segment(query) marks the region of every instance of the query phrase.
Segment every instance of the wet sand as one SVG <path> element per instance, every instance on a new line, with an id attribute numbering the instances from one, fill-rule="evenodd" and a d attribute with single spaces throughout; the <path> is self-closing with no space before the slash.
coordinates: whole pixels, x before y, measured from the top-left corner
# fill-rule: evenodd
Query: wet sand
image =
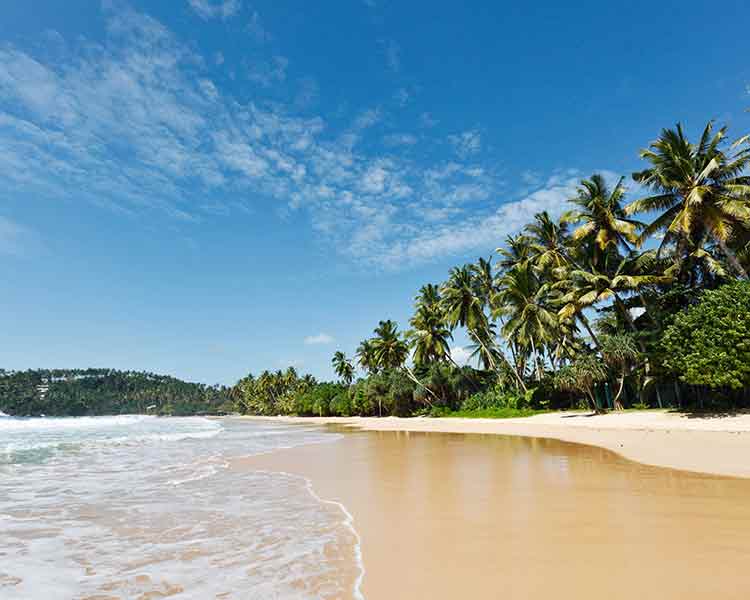
<path id="1" fill-rule="evenodd" d="M 596 415 L 580 412 L 554 412 L 526 418 L 502 419 L 442 418 L 363 418 L 309 417 L 301 418 L 279 417 L 240 417 L 291 423 L 328 424 L 372 431 L 397 431 L 494 434 L 546 438 L 601 447 L 615 452 L 628 459 L 651 465 L 710 474 L 750 478 L 750 412 L 735 415 L 702 417 L 665 411 L 649 410 Z"/>
<path id="2" fill-rule="evenodd" d="M 367 600 L 486 598 L 543 599 L 743 599 L 750 597 L 750 480 L 717 477 L 642 465 L 600 448 L 531 437 L 395 432 L 350 432 L 338 443 L 307 446 L 243 460 L 246 468 L 291 472 L 310 478 L 318 496 L 345 504 L 361 538 L 365 572 L 362 590 Z"/>

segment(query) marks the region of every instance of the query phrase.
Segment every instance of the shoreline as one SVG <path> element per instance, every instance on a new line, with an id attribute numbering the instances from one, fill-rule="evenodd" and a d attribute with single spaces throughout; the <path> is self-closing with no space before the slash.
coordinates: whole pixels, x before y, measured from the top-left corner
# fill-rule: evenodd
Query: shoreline
<path id="1" fill-rule="evenodd" d="M 650 435 L 653 443 L 663 443 L 672 430 L 597 429 L 590 426 L 558 426 L 557 435 L 579 438 L 573 443 L 541 436 L 551 426 L 534 423 L 507 435 L 511 423 L 465 423 L 472 419 L 370 419 L 248 418 L 283 423 L 326 427 L 343 435 L 335 443 L 305 445 L 239 459 L 235 468 L 281 472 L 304 477 L 321 501 L 341 506 L 343 519 L 357 532 L 361 578 L 348 600 L 409 599 L 424 597 L 439 599 L 495 597 L 494 592 L 502 588 L 504 597 L 538 599 L 550 597 L 592 599 L 605 595 L 612 599 L 676 597 L 692 600 L 713 597 L 741 600 L 750 581 L 741 568 L 749 550 L 750 517 L 744 503 L 750 492 L 750 480 L 646 466 L 603 447 L 605 438 L 615 433 Z M 708 435 L 730 440 L 732 434 L 717 431 L 682 431 L 691 447 Z M 600 435 L 599 444 L 581 442 L 585 430 Z M 702 577 L 708 555 L 714 577 Z"/>
<path id="2" fill-rule="evenodd" d="M 657 410 L 597 415 L 579 412 L 558 412 L 511 419 L 438 418 L 418 417 L 405 418 L 391 417 L 287 417 L 241 416 L 232 418 L 312 425 L 335 425 L 362 431 L 487 434 L 551 439 L 569 443 L 593 446 L 611 451 L 629 460 L 651 466 L 668 468 L 697 473 L 729 477 L 750 478 L 750 413 L 740 413 L 733 416 L 703 417 Z"/>

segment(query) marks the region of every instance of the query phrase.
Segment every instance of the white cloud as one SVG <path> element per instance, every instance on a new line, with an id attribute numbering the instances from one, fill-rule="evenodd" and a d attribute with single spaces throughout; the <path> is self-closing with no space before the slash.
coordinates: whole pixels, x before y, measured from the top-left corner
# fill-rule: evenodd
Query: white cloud
<path id="1" fill-rule="evenodd" d="M 226 19 L 235 15 L 241 10 L 241 4 L 239 0 L 225 0 L 222 2 L 215 3 L 210 0 L 188 0 L 188 4 L 199 16 L 205 20 L 216 18 Z"/>
<path id="2" fill-rule="evenodd" d="M 477 153 L 481 148 L 481 135 L 479 131 L 475 130 L 471 130 L 458 134 L 448 136 L 449 141 L 454 147 L 459 156 L 465 157 Z"/>
<path id="3" fill-rule="evenodd" d="M 347 114 L 329 122 L 321 116 L 299 117 L 301 102 L 280 103 L 274 89 L 264 97 L 264 85 L 256 86 L 250 101 L 236 98 L 205 65 L 216 62 L 213 54 L 206 60 L 154 19 L 126 8 L 105 10 L 106 32 L 102 42 L 70 41 L 69 50 L 52 61 L 9 44 L 0 47 L 0 179 L 7 191 L 21 197 L 40 197 L 95 204 L 134 217 L 160 212 L 182 223 L 196 224 L 224 215 L 271 210 L 299 211 L 308 218 L 319 239 L 353 262 L 369 267 L 402 268 L 421 262 L 478 251 L 486 254 L 542 207 L 555 212 L 576 173 L 559 172 L 532 193 L 515 192 L 519 200 L 490 208 L 489 202 L 509 197 L 505 182 L 482 159 L 479 132 L 459 135 L 458 143 L 466 149 L 450 160 L 434 160 L 431 150 L 440 143 L 428 130 L 384 136 L 380 123 L 389 121 L 385 107 L 351 110 L 348 126 L 336 126 Z M 266 70 L 264 80 L 278 84 L 286 75 L 286 61 L 275 62 L 280 75 Z M 5 249 L 12 247 L 6 225 Z M 274 56 L 258 56 L 273 66 Z M 402 146 L 413 146 L 415 151 L 401 152 Z M 290 99 L 299 86 L 296 80 Z"/>
<path id="4" fill-rule="evenodd" d="M 472 352 L 470 348 L 458 346 L 454 346 L 450 351 L 451 357 L 455 363 L 461 366 L 468 364 L 471 358 Z"/>
<path id="5" fill-rule="evenodd" d="M 318 333 L 320 334 L 304 337 L 304 345 L 324 345 L 333 343 L 335 340 L 333 337 L 325 333 Z"/>

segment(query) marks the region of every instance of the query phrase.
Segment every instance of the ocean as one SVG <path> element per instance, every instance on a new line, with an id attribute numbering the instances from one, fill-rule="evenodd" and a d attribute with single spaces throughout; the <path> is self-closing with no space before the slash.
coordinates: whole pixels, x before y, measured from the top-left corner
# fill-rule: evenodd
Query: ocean
<path id="1" fill-rule="evenodd" d="M 168 418 L 130 416 L 19 419 L 0 416 L 0 597 L 4 600 L 105 600 L 140 598 L 292 600 L 358 598 L 363 571 L 358 536 L 345 506 L 318 498 L 309 480 L 289 473 L 251 470 L 243 465 L 243 458 L 298 446 L 336 443 L 341 436 L 315 428 L 230 419 Z"/>

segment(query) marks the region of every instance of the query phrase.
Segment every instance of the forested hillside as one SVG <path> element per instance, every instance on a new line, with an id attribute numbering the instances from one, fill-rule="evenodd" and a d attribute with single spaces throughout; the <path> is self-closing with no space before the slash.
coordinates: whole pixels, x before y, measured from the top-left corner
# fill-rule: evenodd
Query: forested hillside
<path id="1" fill-rule="evenodd" d="M 15 416 L 71 416 L 146 413 L 164 415 L 186 415 L 220 412 L 229 399 L 229 390 L 224 387 L 185 382 L 173 377 L 144 372 L 120 371 L 109 369 L 53 369 L 49 370 L 31 370 L 15 372 L 0 370 L 0 411 Z"/>

